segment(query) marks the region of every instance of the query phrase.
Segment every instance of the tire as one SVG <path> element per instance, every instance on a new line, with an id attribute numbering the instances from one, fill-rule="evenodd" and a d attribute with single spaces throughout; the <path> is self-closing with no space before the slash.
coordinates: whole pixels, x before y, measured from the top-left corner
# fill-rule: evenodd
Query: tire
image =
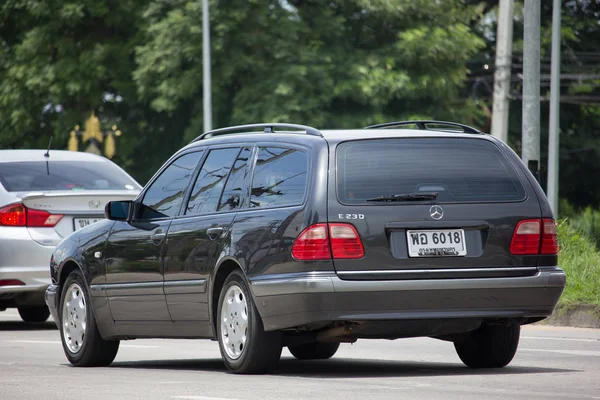
<path id="1" fill-rule="evenodd" d="M 47 306 L 35 306 L 33 307 L 19 307 L 18 310 L 20 316 L 24 322 L 29 323 L 39 323 L 44 322 L 50 317 L 50 312 Z"/>
<path id="2" fill-rule="evenodd" d="M 288 346 L 288 349 L 295 358 L 299 360 L 323 360 L 328 359 L 334 356 L 338 349 L 341 343 L 326 343 L 314 342 L 300 345 L 292 346 Z"/>
<path id="3" fill-rule="evenodd" d="M 457 354 L 465 365 L 471 368 L 501 368 L 509 364 L 515 355 L 518 346 L 520 334 L 520 325 L 515 323 L 506 326 L 500 325 L 485 325 L 474 331 L 467 334 L 461 339 L 454 343 Z"/>
<path id="4" fill-rule="evenodd" d="M 222 358 L 229 371 L 240 374 L 253 374 L 270 372 L 277 364 L 281 355 L 282 347 L 282 334 L 278 331 L 265 332 L 261 318 L 257 311 L 243 274 L 239 271 L 233 271 L 225 281 L 219 297 L 216 326 L 219 345 Z"/>
<path id="5" fill-rule="evenodd" d="M 82 367 L 106 366 L 112 363 L 117 353 L 119 346 L 119 340 L 104 340 L 99 333 L 89 300 L 89 292 L 84 278 L 80 270 L 75 270 L 68 275 L 61 292 L 60 302 L 58 310 L 61 341 L 67 359 L 73 366 Z"/>

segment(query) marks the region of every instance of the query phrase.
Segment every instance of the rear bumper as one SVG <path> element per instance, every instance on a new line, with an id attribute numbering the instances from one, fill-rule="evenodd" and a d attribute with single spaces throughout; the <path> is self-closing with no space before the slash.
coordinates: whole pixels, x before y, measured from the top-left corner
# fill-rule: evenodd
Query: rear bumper
<path id="1" fill-rule="evenodd" d="M 45 302 L 49 309 L 53 319 L 57 327 L 59 328 L 59 321 L 57 309 L 57 302 L 58 294 L 57 296 L 58 286 L 53 284 L 46 289 L 45 294 Z"/>
<path id="2" fill-rule="evenodd" d="M 23 285 L 16 285 L 0 286 L 0 302 L 18 298 L 22 294 L 30 297 L 37 295 L 31 292 L 39 292 L 40 304 L 43 305 L 43 292 L 51 282 L 49 264 L 52 253 L 55 247 L 42 245 L 34 241 L 25 227 L 0 227 L 0 280 L 18 280 L 24 283 Z"/>
<path id="3" fill-rule="evenodd" d="M 564 272 L 559 267 L 545 267 L 533 276 L 509 278 L 413 280 L 384 280 L 370 281 L 342 280 L 334 273 L 309 273 L 262 276 L 250 279 L 250 286 L 266 330 L 284 329 L 313 323 L 338 321 L 399 320 L 413 320 L 459 318 L 526 318 L 547 317 L 551 314 L 564 288 L 566 280 Z"/>

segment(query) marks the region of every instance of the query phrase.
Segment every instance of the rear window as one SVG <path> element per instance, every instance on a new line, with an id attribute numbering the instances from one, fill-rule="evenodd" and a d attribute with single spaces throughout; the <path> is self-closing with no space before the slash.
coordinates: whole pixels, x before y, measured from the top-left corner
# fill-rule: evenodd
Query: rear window
<path id="1" fill-rule="evenodd" d="M 77 190 L 125 190 L 140 189 L 139 185 L 128 176 L 118 167 L 110 163 L 89 161 L 82 162 L 66 161 L 36 161 L 34 162 L 16 162 L 0 163 L 0 181 L 5 189 L 11 192 L 28 191 Z"/>
<path id="2" fill-rule="evenodd" d="M 513 168 L 495 145 L 485 140 L 461 138 L 436 138 L 421 138 L 366 140 L 347 142 L 340 144 L 337 149 L 338 197 L 341 202 L 349 204 L 365 203 L 367 199 L 383 196 L 420 192 L 438 192 L 437 202 L 519 201 L 525 198 L 524 190 Z"/>

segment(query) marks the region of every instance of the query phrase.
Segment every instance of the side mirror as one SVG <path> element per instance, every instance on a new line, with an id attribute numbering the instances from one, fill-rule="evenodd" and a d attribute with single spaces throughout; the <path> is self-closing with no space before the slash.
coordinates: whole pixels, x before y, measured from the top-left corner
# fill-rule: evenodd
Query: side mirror
<path id="1" fill-rule="evenodd" d="M 112 220 L 121 221 L 125 221 L 129 220 L 130 215 L 133 201 L 111 201 L 106 204 L 105 209 L 105 215 L 107 219 Z"/>

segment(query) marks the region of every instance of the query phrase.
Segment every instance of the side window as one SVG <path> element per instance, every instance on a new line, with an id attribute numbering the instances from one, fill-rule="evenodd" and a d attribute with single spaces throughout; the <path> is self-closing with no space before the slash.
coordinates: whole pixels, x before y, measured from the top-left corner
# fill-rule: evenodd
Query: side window
<path id="1" fill-rule="evenodd" d="M 253 178 L 250 207 L 255 208 L 275 207 L 301 204 L 306 190 L 307 172 L 307 156 L 305 152 L 295 149 L 272 147 L 260 147 Z"/>
<path id="2" fill-rule="evenodd" d="M 146 192 L 142 202 L 141 219 L 149 219 L 169 217 L 175 216 L 179 211 L 185 191 L 189 184 L 194 171 L 202 155 L 201 151 L 186 154 L 178 158 L 170 164 L 150 186 Z"/>
<path id="3" fill-rule="evenodd" d="M 240 207 L 244 200 L 247 197 L 244 192 L 246 185 L 246 181 L 248 173 L 248 162 L 251 155 L 251 149 L 243 148 L 236 159 L 226 184 L 217 210 L 220 211 L 234 210 Z"/>
<path id="4" fill-rule="evenodd" d="M 222 191 L 232 166 L 240 150 L 239 148 L 229 148 L 227 149 L 219 149 L 211 151 L 205 161 L 194 185 L 186 210 L 186 215 L 194 215 L 206 213 L 215 212 L 221 196 Z"/>

